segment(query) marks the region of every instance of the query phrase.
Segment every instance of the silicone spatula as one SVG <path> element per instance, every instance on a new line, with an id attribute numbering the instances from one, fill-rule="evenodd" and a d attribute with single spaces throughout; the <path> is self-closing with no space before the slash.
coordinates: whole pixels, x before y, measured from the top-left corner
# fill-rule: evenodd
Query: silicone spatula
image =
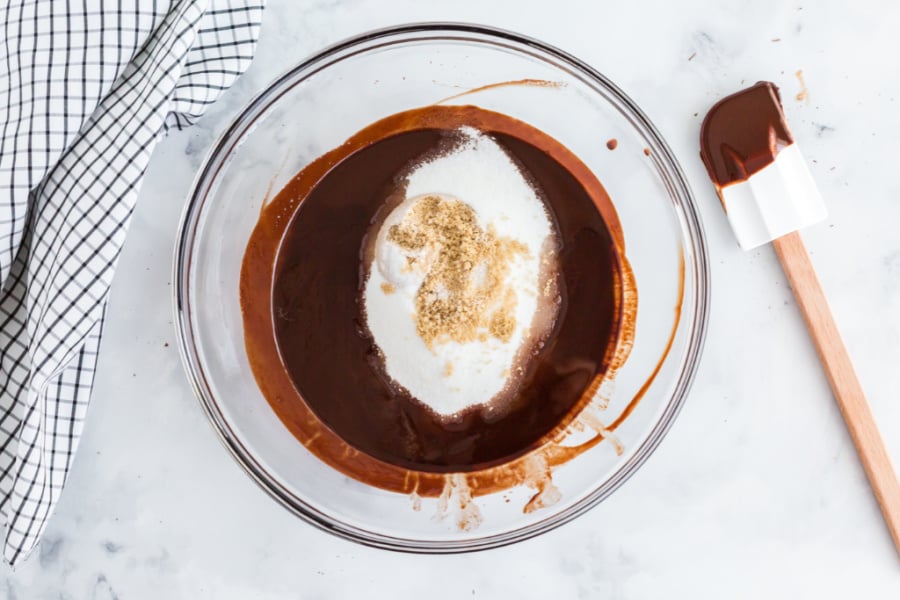
<path id="1" fill-rule="evenodd" d="M 805 320 L 832 389 L 896 547 L 900 553 L 900 485 L 867 401 L 798 230 L 825 219 L 827 214 L 823 200 L 787 125 L 776 86 L 768 81 L 760 83 L 723 99 L 712 107 L 703 122 L 700 141 L 701 157 L 715 186 L 739 245 L 745 250 L 772 242 Z"/>

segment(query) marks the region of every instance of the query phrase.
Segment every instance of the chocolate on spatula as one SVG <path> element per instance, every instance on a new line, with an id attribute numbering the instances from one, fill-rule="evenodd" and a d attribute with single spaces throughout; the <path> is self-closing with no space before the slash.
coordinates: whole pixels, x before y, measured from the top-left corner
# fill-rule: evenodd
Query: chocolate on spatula
<path id="1" fill-rule="evenodd" d="M 826 212 L 822 198 L 787 125 L 776 85 L 761 81 L 752 87 L 725 98 L 711 108 L 703 123 L 700 142 L 701 156 L 714 183 L 740 246 L 747 249 L 772 241 L 802 312 L 835 396 L 896 547 L 900 552 L 900 486 L 874 419 L 798 230 L 824 219 Z"/>
<path id="2" fill-rule="evenodd" d="M 783 235 L 812 225 L 826 218 L 827 214 L 824 202 L 785 120 L 776 86 L 768 82 L 760 82 L 752 87 L 724 99 L 711 108 L 704 121 L 701 133 L 701 156 L 716 187 L 739 244 L 745 250 L 767 243 Z"/>

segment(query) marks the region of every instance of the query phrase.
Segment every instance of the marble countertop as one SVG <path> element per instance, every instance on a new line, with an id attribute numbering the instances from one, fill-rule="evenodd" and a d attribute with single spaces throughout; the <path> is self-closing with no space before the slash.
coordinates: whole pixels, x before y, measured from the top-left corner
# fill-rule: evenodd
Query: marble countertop
<path id="1" fill-rule="evenodd" d="M 270 0 L 257 58 L 249 71 L 196 126 L 162 141 L 150 166 L 113 289 L 91 413 L 71 477 L 39 550 L 15 571 L 0 569 L 0 596 L 12 599 L 269 598 L 402 598 L 427 590 L 430 598 L 506 597 L 527 598 L 900 598 L 900 564 L 780 267 L 770 247 L 744 253 L 738 249 L 698 156 L 699 120 L 716 99 L 758 79 L 771 79 L 781 86 L 790 122 L 830 208 L 830 219 L 803 233 L 895 463 L 900 464 L 900 179 L 895 176 L 900 149 L 900 54 L 897 50 L 900 4 L 759 0 L 656 2 L 336 0 Z M 472 555 L 438 557 L 403 555 L 365 548 L 315 530 L 276 505 L 234 463 L 209 427 L 181 369 L 172 322 L 170 269 L 176 228 L 194 173 L 213 139 L 248 98 L 281 71 L 325 45 L 370 28 L 418 20 L 472 21 L 519 31 L 564 48 L 607 74 L 642 106 L 670 143 L 694 188 L 709 239 L 713 287 L 708 343 L 694 388 L 675 426 L 645 466 L 607 501 L 569 525 L 519 545 Z M 808 90 L 808 101 L 797 100 L 800 70 Z"/>

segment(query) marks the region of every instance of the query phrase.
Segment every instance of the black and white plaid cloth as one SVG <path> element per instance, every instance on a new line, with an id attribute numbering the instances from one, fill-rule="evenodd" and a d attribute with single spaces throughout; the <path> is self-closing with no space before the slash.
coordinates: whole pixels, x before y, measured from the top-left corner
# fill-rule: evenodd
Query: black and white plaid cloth
<path id="1" fill-rule="evenodd" d="M 0 249 L 0 505 L 6 528 L 3 556 L 11 565 L 23 559 L 37 544 L 62 490 L 81 435 L 91 389 L 109 289 L 142 179 L 156 141 L 168 128 L 189 126 L 250 65 L 260 27 L 265 0 L 7 0 L 0 9 Z"/>

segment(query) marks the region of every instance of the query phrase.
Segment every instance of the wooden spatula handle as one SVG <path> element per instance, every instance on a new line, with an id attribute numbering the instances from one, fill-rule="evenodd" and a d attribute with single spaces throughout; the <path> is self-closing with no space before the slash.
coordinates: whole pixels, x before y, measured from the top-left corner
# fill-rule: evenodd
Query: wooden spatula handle
<path id="1" fill-rule="evenodd" d="M 825 296 L 799 233 L 795 232 L 776 239 L 773 243 L 796 299 L 802 312 L 835 396 L 895 544 L 900 553 L 900 485 L 866 399 L 830 310 Z"/>

